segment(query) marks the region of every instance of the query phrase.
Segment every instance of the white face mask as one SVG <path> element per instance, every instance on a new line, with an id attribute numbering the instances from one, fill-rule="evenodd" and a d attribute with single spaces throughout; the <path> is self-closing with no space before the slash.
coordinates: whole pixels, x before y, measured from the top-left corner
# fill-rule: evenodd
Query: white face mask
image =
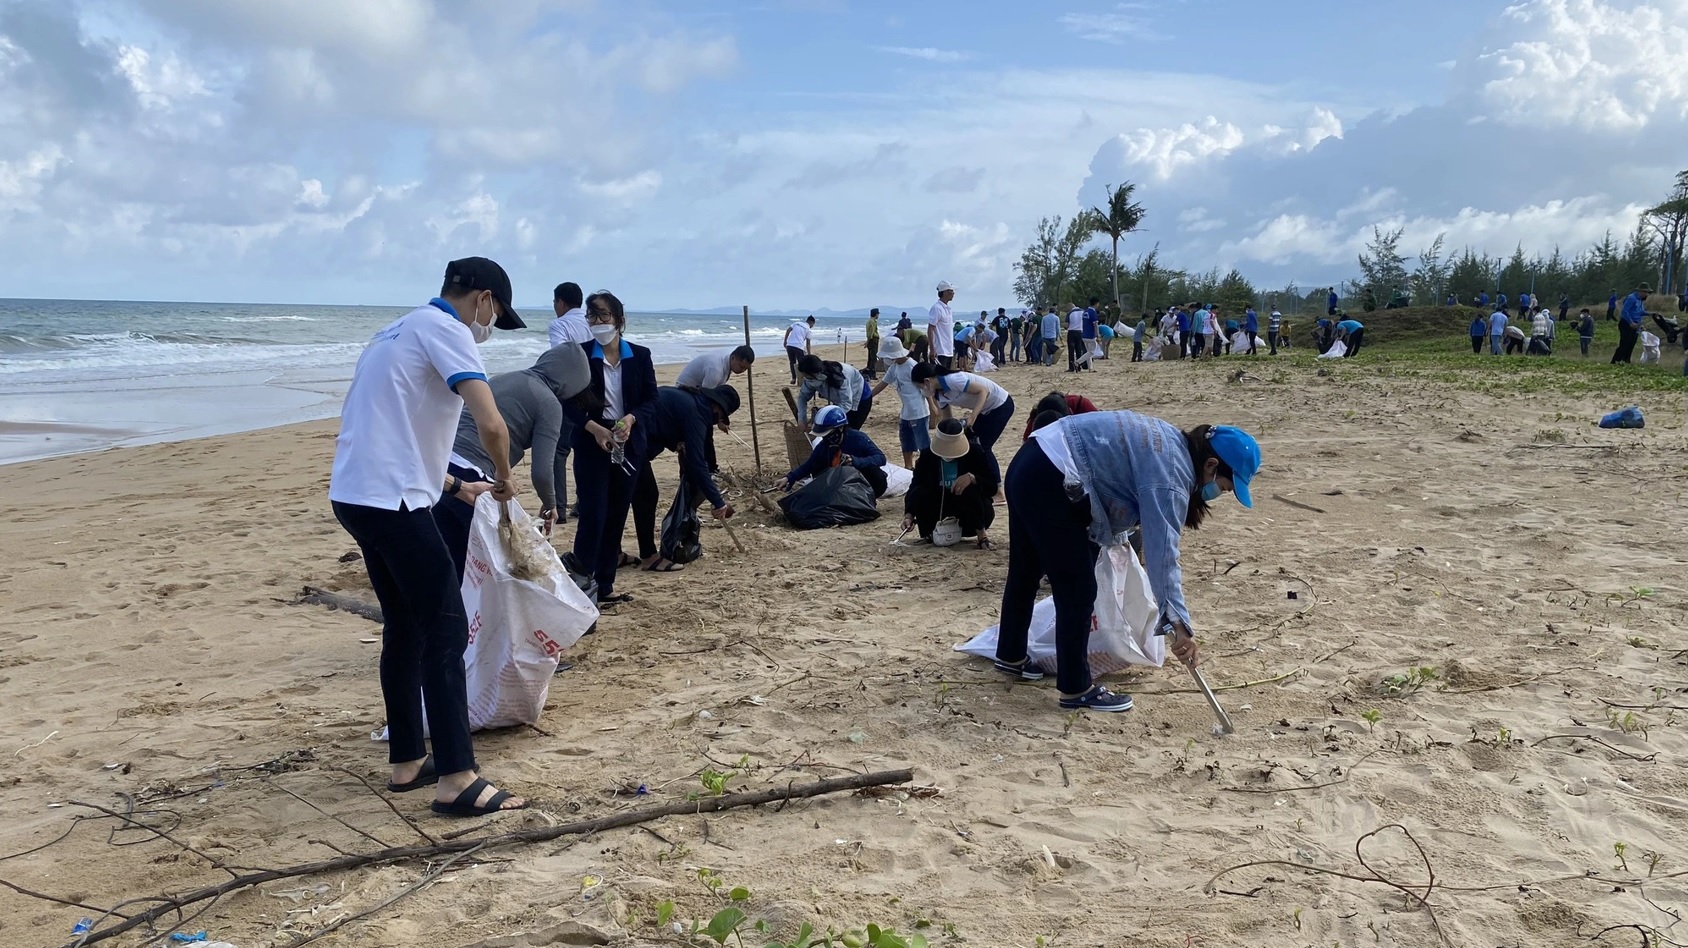
<path id="1" fill-rule="evenodd" d="M 618 336 L 618 331 L 613 324 L 595 324 L 590 327 L 591 336 L 602 346 L 608 346 L 615 342 Z"/>
<path id="2" fill-rule="evenodd" d="M 484 324 L 479 321 L 480 305 L 477 302 L 475 320 L 469 324 L 474 341 L 478 345 L 483 344 L 491 338 L 493 328 L 491 320 Z"/>

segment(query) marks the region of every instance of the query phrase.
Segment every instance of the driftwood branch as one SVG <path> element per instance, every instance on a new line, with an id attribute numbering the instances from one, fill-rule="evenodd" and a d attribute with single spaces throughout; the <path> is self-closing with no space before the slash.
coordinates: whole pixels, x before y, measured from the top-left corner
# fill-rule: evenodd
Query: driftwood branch
<path id="1" fill-rule="evenodd" d="M 249 873 L 175 897 L 165 904 L 137 914 L 112 927 L 87 934 L 78 945 L 95 944 L 178 911 L 183 907 L 277 880 L 500 847 L 549 841 L 572 835 L 585 835 L 638 824 L 669 816 L 708 813 L 913 781 L 912 770 L 904 769 L 820 780 L 814 783 L 712 797 L 615 814 L 599 818 L 493 836 L 446 841 L 430 845 L 392 848 L 372 853 L 346 856 L 290 867 Z"/>
<path id="2" fill-rule="evenodd" d="M 379 606 L 370 604 L 360 599 L 331 592 L 310 586 L 305 586 L 300 597 L 292 602 L 296 605 L 308 604 L 324 606 L 332 610 L 348 612 L 378 623 L 383 622 L 383 616 Z"/>

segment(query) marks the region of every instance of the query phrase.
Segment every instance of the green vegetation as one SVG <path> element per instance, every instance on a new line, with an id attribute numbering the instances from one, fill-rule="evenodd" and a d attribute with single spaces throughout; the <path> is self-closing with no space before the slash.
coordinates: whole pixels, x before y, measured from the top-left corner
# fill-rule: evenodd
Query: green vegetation
<path id="1" fill-rule="evenodd" d="M 773 928 L 765 918 L 753 922 L 745 907 L 752 897 L 750 890 L 741 886 L 725 890 L 725 883 L 716 871 L 704 867 L 698 871 L 699 878 L 710 893 L 726 904 L 707 919 L 694 918 L 688 926 L 675 920 L 677 908 L 673 901 L 664 901 L 656 904 L 653 924 L 660 934 L 687 946 L 724 946 L 730 943 L 739 948 L 756 945 L 766 948 L 928 948 L 928 942 L 923 935 L 900 935 L 894 929 L 870 923 L 858 928 L 839 931 L 830 928 L 821 935 L 809 921 L 802 922 L 793 940 L 787 942 L 769 936 Z M 915 928 L 931 927 L 928 919 L 916 919 Z M 951 938 L 958 938 L 953 925 L 946 924 L 945 931 Z"/>

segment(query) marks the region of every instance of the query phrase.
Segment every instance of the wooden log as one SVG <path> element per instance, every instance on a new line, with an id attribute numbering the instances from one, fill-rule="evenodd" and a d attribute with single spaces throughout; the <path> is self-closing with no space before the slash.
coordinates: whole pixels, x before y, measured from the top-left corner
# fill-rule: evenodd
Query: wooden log
<path id="1" fill-rule="evenodd" d="M 276 880 L 326 873 L 513 845 L 539 843 L 573 835 L 584 835 L 643 823 L 663 817 L 715 812 L 913 781 L 912 770 L 903 769 L 819 780 L 813 783 L 699 799 L 610 815 L 605 817 L 487 837 L 462 838 L 432 845 L 392 848 L 373 853 L 351 855 L 285 868 L 252 872 L 172 898 L 160 897 L 157 905 L 109 928 L 87 933 L 77 945 L 91 945 L 170 916 L 185 907 Z"/>

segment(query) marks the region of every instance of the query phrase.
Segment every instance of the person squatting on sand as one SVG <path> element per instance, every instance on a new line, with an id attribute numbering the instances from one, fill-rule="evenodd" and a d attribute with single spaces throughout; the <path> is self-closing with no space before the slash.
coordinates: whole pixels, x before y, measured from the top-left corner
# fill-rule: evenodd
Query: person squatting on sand
<path id="1" fill-rule="evenodd" d="M 994 521 L 994 499 L 1000 485 L 1000 472 L 995 458 L 969 435 L 959 419 L 946 419 L 940 422 L 929 449 L 922 451 L 914 467 L 911 485 L 905 497 L 904 531 L 918 526 L 920 539 L 931 540 L 937 523 L 949 517 L 956 517 L 963 538 L 976 536 L 979 550 L 988 550 L 994 547 L 986 532 Z"/>
<path id="2" fill-rule="evenodd" d="M 815 476 L 832 467 L 854 466 L 870 484 L 875 498 L 883 496 L 888 486 L 888 479 L 884 469 L 886 459 L 881 449 L 864 433 L 850 428 L 844 410 L 836 405 L 824 406 L 816 415 L 812 429 L 821 439 L 805 462 L 774 483 L 776 489 L 787 490 L 805 478 Z"/>
<path id="3" fill-rule="evenodd" d="M 398 794 L 437 784 L 432 810 L 450 816 L 475 816 L 528 805 L 480 777 L 470 736 L 464 658 L 470 632 L 452 557 L 430 510 L 446 492 L 460 488 L 446 472 L 460 413 L 467 405 L 493 469 L 490 493 L 501 502 L 515 498 L 508 437 L 477 349 L 495 327 L 512 330 L 526 326 L 511 306 L 511 284 L 504 270 L 491 259 L 471 257 L 449 263 L 440 295 L 376 332 L 357 362 L 344 404 L 329 490 L 333 513 L 358 545 L 384 618 L 380 678 L 389 731 L 390 790 Z M 424 737 L 424 706 L 433 755 Z"/>
<path id="4" fill-rule="evenodd" d="M 600 607 L 633 601 L 631 595 L 614 593 L 616 573 L 623 560 L 620 545 L 639 469 L 649 457 L 647 427 L 657 402 L 657 384 L 650 350 L 622 339 L 626 323 L 622 301 L 605 290 L 587 297 L 586 310 L 594 341 L 581 346 L 590 361 L 591 391 L 603 409 L 592 413 L 572 403 L 565 409 L 577 428 L 574 434 L 574 471 L 580 512 L 572 551 L 581 564 L 593 571 L 598 584 Z"/>
<path id="5" fill-rule="evenodd" d="M 1094 683 L 1088 666 L 1088 641 L 1097 588 L 1094 570 L 1100 547 L 1124 544 L 1126 532 L 1139 527 L 1145 570 L 1161 611 L 1160 625 L 1173 631 L 1172 653 L 1193 665 L 1198 654 L 1182 589 L 1179 543 L 1183 528 L 1198 529 L 1223 491 L 1232 491 L 1243 506 L 1252 506 L 1249 485 L 1262 462 L 1258 445 L 1250 435 L 1234 427 L 1202 425 L 1185 432 L 1162 420 L 1122 410 L 1070 416 L 1048 423 L 1023 444 L 1012 461 L 1005 480 L 1010 536 L 1009 567 L 1002 600 L 996 668 L 1004 674 L 1034 682 L 1045 674 L 1027 661 L 1028 634 L 1040 581 L 1047 576 L 1055 604 L 1059 707 L 1114 712 L 1130 710 L 1133 700 Z"/>

